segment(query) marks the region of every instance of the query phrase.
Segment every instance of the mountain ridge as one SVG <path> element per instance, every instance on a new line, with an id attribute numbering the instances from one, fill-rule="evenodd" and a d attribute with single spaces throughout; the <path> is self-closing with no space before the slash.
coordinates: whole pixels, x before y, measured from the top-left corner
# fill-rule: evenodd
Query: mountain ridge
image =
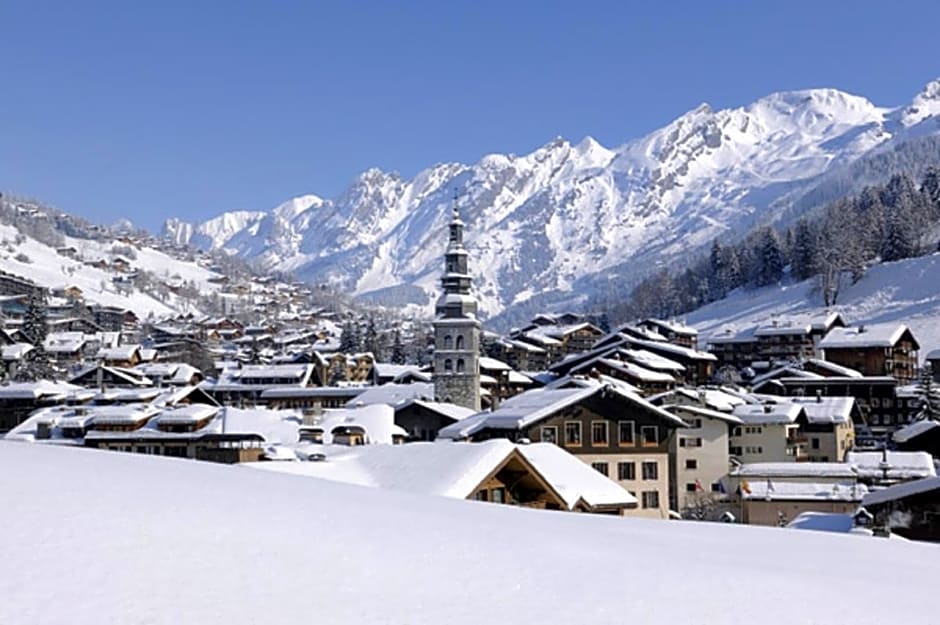
<path id="1" fill-rule="evenodd" d="M 626 284 L 720 236 L 734 236 L 747 224 L 786 212 L 780 198 L 807 188 L 818 176 L 907 137 L 937 133 L 940 116 L 940 80 L 933 80 L 903 106 L 879 107 L 863 97 L 828 88 L 778 92 L 737 108 L 715 110 L 703 103 L 655 131 L 612 148 L 589 136 L 575 144 L 559 136 L 527 154 L 486 154 L 473 164 L 441 163 L 424 169 L 410 179 L 374 168 L 364 171 L 334 200 L 311 195 L 289 200 L 268 212 L 237 210 L 198 224 L 168 219 L 163 234 L 178 243 L 190 243 L 206 249 L 224 249 L 269 268 L 293 271 L 303 280 L 332 283 L 360 295 L 397 293 L 402 299 L 391 303 L 429 307 L 436 291 L 448 211 L 455 201 L 467 224 L 467 243 L 482 313 L 494 317 L 537 297 L 577 300 L 613 274 Z"/>

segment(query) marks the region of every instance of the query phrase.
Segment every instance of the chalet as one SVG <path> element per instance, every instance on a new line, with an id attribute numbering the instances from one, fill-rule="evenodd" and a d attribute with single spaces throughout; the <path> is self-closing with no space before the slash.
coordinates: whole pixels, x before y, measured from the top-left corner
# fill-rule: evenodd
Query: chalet
<path id="1" fill-rule="evenodd" d="M 716 357 L 716 366 L 720 368 L 729 367 L 740 370 L 752 366 L 753 363 L 761 358 L 758 349 L 758 339 L 754 334 L 755 328 L 740 330 L 726 328 L 722 332 L 709 336 L 707 340 L 707 350 Z"/>
<path id="2" fill-rule="evenodd" d="M 506 338 L 500 338 L 494 342 L 487 353 L 491 356 L 507 363 L 516 371 L 539 371 L 548 368 L 550 363 L 548 350 L 528 342 Z"/>
<path id="3" fill-rule="evenodd" d="M 69 380 L 70 384 L 86 387 L 92 387 L 103 388 L 108 387 L 129 388 L 152 387 L 152 381 L 141 373 L 132 369 L 99 365 L 84 368 Z"/>
<path id="4" fill-rule="evenodd" d="M 431 441 L 435 440 L 440 430 L 472 415 L 476 412 L 456 404 L 432 401 L 416 397 L 394 405 L 394 423 L 407 432 L 409 441 Z"/>
<path id="5" fill-rule="evenodd" d="M 316 375 L 315 366 L 308 365 L 250 365 L 237 369 L 224 370 L 217 382 L 202 382 L 202 388 L 220 403 L 257 403 L 261 398 L 263 392 L 277 388 L 302 389 L 313 386 L 322 386 Z"/>
<path id="6" fill-rule="evenodd" d="M 668 342 L 691 349 L 697 349 L 698 331 L 693 327 L 674 321 L 668 321 L 652 318 L 648 318 L 638 324 L 641 327 L 652 331 L 664 337 Z"/>
<path id="7" fill-rule="evenodd" d="M 873 517 L 873 527 L 884 528 L 908 539 L 940 542 L 940 477 L 930 477 L 894 486 L 867 494 L 862 501 L 862 505 Z"/>
<path id="8" fill-rule="evenodd" d="M 150 362 L 137 365 L 134 369 L 151 380 L 157 386 L 183 386 L 199 384 L 205 377 L 200 370 L 186 363 L 160 362 Z"/>
<path id="9" fill-rule="evenodd" d="M 105 330 L 119 332 L 123 330 L 126 326 L 132 327 L 137 325 L 139 320 L 134 312 L 128 309 L 110 306 L 94 306 L 92 310 L 93 319 L 96 324 Z"/>
<path id="10" fill-rule="evenodd" d="M 851 397 L 855 398 L 860 410 L 862 422 L 855 422 L 856 436 L 865 439 L 880 439 L 897 428 L 912 421 L 917 409 L 898 397 L 898 380 L 888 376 L 864 376 L 834 377 L 786 377 L 765 382 L 754 387 L 755 392 L 775 395 L 794 396 Z"/>
<path id="11" fill-rule="evenodd" d="M 121 346 L 103 348 L 99 350 L 97 357 L 105 366 L 127 368 L 132 368 L 141 363 L 141 349 L 139 345 L 125 345 Z"/>
<path id="12" fill-rule="evenodd" d="M 47 294 L 47 289 L 24 277 L 20 276 L 0 270 L 0 296 L 25 296 L 34 295 L 44 300 Z"/>
<path id="13" fill-rule="evenodd" d="M 930 364 L 932 373 L 932 378 L 934 382 L 940 382 L 940 348 L 929 351 L 925 358 L 925 362 Z"/>
<path id="14" fill-rule="evenodd" d="M 675 378 L 669 374 L 651 370 L 631 362 L 622 361 L 615 358 L 598 358 L 587 362 L 571 370 L 572 374 L 586 373 L 591 374 L 597 373 L 625 381 L 641 391 L 645 395 L 650 395 L 658 393 L 674 388 L 676 384 Z"/>
<path id="15" fill-rule="evenodd" d="M 759 359 L 774 362 L 797 361 L 815 356 L 815 350 L 814 337 L 812 331 L 812 326 L 808 323 L 799 324 L 781 323 L 775 319 L 770 324 L 758 326 L 754 331 L 753 335 L 757 340 L 757 350 Z"/>
<path id="16" fill-rule="evenodd" d="M 855 398 L 849 397 L 827 397 L 818 396 L 814 398 L 798 397 L 788 398 L 789 402 L 802 406 L 805 413 L 798 418 L 799 430 L 794 440 L 804 445 L 806 459 L 812 462 L 840 462 L 855 445 L 855 422 L 863 423 L 861 413 Z"/>
<path id="17" fill-rule="evenodd" d="M 34 411 L 40 408 L 63 404 L 73 392 L 81 390 L 78 386 L 50 381 L 40 381 L 27 383 L 16 383 L 0 386 L 0 433 L 6 432 L 21 424 Z"/>
<path id="18" fill-rule="evenodd" d="M 908 327 L 904 325 L 878 324 L 844 328 L 835 328 L 818 344 L 825 354 L 825 359 L 854 369 L 868 376 L 892 376 L 902 383 L 912 383 L 916 378 L 919 344 Z"/>
<path id="19" fill-rule="evenodd" d="M 704 384 L 710 380 L 715 372 L 715 366 L 717 359 L 713 354 L 665 342 L 631 338 L 627 342 L 633 349 L 642 349 L 682 365 L 685 369 L 684 382 L 691 385 Z"/>
<path id="20" fill-rule="evenodd" d="M 292 409 L 300 411 L 305 417 L 315 417 L 322 414 L 324 410 L 342 408 L 365 391 L 367 387 L 359 385 L 350 386 L 276 387 L 262 391 L 259 398 L 259 402 L 268 406 L 273 409 Z"/>
<path id="21" fill-rule="evenodd" d="M 731 413 L 740 419 L 743 424 L 733 426 L 729 442 L 729 451 L 734 460 L 741 463 L 798 461 L 805 459 L 805 444 L 799 433 L 799 422 L 806 422 L 805 410 L 799 405 L 787 402 L 773 403 L 744 404 L 735 407 Z"/>
<path id="22" fill-rule="evenodd" d="M 729 440 L 730 428 L 742 425 L 741 419 L 732 414 L 689 403 L 663 404 L 664 409 L 682 419 L 689 427 L 678 429 L 676 437 L 670 441 L 670 507 L 687 518 L 715 518 L 722 502 L 726 499 L 726 490 L 721 479 L 727 474 L 729 466 Z"/>
<path id="23" fill-rule="evenodd" d="M 641 506 L 636 512 L 640 516 L 668 518 L 669 446 L 677 428 L 687 425 L 682 419 L 651 404 L 637 395 L 621 391 L 610 385 L 593 384 L 582 388 L 532 390 L 507 400 L 496 410 L 471 416 L 441 430 L 438 438 L 480 440 L 507 438 L 514 441 L 550 442 L 560 446 L 606 476 L 616 476 L 615 481 L 627 490 L 639 495 Z"/>
<path id="24" fill-rule="evenodd" d="M 323 445 L 316 456 L 321 461 L 261 463 L 257 468 L 284 472 L 384 489 L 538 509 L 575 511 L 619 515 L 637 506 L 637 500 L 617 485 L 556 446 L 543 444 L 515 445 L 505 440 L 491 440 L 479 443 L 413 443 L 402 445 L 370 445 L 351 447 Z"/>

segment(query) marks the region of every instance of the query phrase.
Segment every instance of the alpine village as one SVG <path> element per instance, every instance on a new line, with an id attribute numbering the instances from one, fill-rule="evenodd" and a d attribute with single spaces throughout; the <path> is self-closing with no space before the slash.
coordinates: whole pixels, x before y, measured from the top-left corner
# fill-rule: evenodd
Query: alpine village
<path id="1" fill-rule="evenodd" d="M 64 244 L 55 253 L 73 265 L 55 288 L 9 271 L 0 275 L 2 370 L 0 436 L 33 445 L 85 447 L 112 453 L 159 455 L 215 463 L 264 463 L 266 468 L 333 480 L 504 505 L 579 513 L 813 529 L 815 524 L 878 537 L 897 535 L 920 541 L 940 541 L 940 392 L 940 349 L 923 354 L 918 337 L 904 321 L 858 324 L 831 305 L 818 314 L 771 315 L 762 322 L 701 335 L 675 310 L 611 322 L 612 311 L 539 313 L 505 333 L 490 331 L 479 312 L 461 212 L 453 201 L 446 230 L 436 233 L 446 243 L 433 318 L 399 314 L 279 275 L 263 275 L 224 265 L 226 259 L 134 232 L 106 233 L 117 238 L 97 256 Z M 86 302 L 76 272 L 105 271 L 113 278 L 101 291 L 118 293 L 128 283 L 181 300 L 188 290 L 199 306 L 179 307 L 174 315 L 137 314 L 132 306 Z M 212 294 L 201 293 L 180 276 L 159 278 L 144 256 L 146 250 L 211 271 Z M 4 197 L 4 208 L 34 225 L 62 218 L 26 202 Z M 732 250 L 715 244 L 711 256 Z"/>

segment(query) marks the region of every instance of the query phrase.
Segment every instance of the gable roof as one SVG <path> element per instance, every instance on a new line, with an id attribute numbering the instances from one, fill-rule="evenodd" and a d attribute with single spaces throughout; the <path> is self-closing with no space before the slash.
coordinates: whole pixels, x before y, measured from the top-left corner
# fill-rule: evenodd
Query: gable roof
<path id="1" fill-rule="evenodd" d="M 835 327 L 819 342 L 819 348 L 824 349 L 860 348 L 875 347 L 893 347 L 907 332 L 911 337 L 914 343 L 915 349 L 920 348 L 908 327 L 903 324 L 895 324 L 886 323 L 882 324 L 862 325 L 854 327 Z"/>

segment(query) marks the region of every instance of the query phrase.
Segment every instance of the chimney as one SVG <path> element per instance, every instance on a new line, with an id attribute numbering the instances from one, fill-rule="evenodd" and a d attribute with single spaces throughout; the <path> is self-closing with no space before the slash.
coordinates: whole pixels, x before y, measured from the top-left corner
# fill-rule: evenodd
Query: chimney
<path id="1" fill-rule="evenodd" d="M 821 403 L 822 391 L 822 389 L 817 389 L 816 392 L 816 401 L 817 403 Z"/>
<path id="2" fill-rule="evenodd" d="M 865 326 L 863 325 L 859 325 L 857 330 L 858 334 L 861 334 L 865 332 L 866 330 Z"/>
<path id="3" fill-rule="evenodd" d="M 772 411 L 772 406 L 769 404 L 764 404 L 763 409 L 764 413 L 769 415 Z"/>

